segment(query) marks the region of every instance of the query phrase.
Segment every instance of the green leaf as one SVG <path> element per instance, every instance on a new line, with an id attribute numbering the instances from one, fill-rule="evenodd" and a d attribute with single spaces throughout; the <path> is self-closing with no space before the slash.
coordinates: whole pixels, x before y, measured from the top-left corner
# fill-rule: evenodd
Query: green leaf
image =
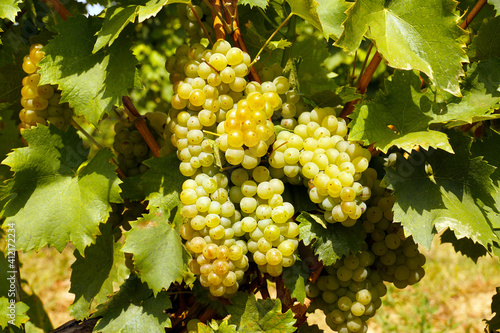
<path id="1" fill-rule="evenodd" d="M 15 112 L 12 105 L 4 104 L 0 104 L 0 160 L 4 160 L 7 156 L 7 155 L 11 150 L 13 148 L 21 146 L 22 144 L 16 122 L 14 114 Z M 0 181 L 11 177 L 11 173 L 7 166 L 0 165 Z M 0 197 L 0 201 L 2 201 L 1 196 Z M 0 210 L 1 212 L 1 205 Z"/>
<path id="2" fill-rule="evenodd" d="M 281 301 L 277 299 L 256 300 L 254 294 L 239 293 L 231 299 L 232 304 L 227 306 L 228 312 L 232 314 L 228 322 L 238 326 L 238 332 L 255 332 L 276 333 L 295 332 L 296 328 L 292 325 L 296 322 L 293 316 L 293 312 L 289 309 L 286 313 L 282 313 Z"/>
<path id="3" fill-rule="evenodd" d="M 114 156 L 109 150 L 100 150 L 91 160 L 87 162 L 88 150 L 84 146 L 75 129 L 71 128 L 65 133 L 52 125 L 48 127 L 41 125 L 33 129 L 24 131 L 24 137 L 29 147 L 15 149 L 3 162 L 15 172 L 12 188 L 12 193 L 17 195 L 8 202 L 4 208 L 7 223 L 14 223 L 18 231 L 16 234 L 17 248 L 26 251 L 33 249 L 38 250 L 47 245 L 53 246 L 61 252 L 69 241 L 73 242 L 78 251 L 82 253 L 87 246 L 95 242 L 95 237 L 99 232 L 99 224 L 105 222 L 111 210 L 110 202 L 121 202 L 119 195 L 119 179 L 114 171 L 116 167 L 108 161 Z"/>
<path id="4" fill-rule="evenodd" d="M 79 16 L 60 23 L 56 28 L 59 34 L 44 47 L 46 54 L 39 64 L 42 83 L 58 84 L 62 92 L 62 102 L 68 102 L 74 110 L 76 115 L 84 115 L 88 121 L 95 125 L 105 113 L 109 112 L 115 104 L 119 104 L 123 95 L 127 95 L 129 90 L 134 87 L 136 76 L 136 68 L 137 60 L 130 50 L 132 45 L 131 41 L 124 38 L 116 39 L 112 46 L 105 50 L 101 50 L 94 54 L 92 53 L 96 39 L 95 35 L 101 25 L 101 18 Z"/>
<path id="5" fill-rule="evenodd" d="M 436 120 L 439 116 L 433 103 L 434 96 L 431 91 L 421 92 L 419 76 L 411 71 L 395 71 L 393 77 L 385 81 L 385 91 L 379 91 L 373 100 L 357 104 L 355 112 L 351 115 L 352 121 L 349 125 L 350 129 L 349 140 L 360 141 L 367 145 L 374 143 L 375 147 L 386 153 L 393 145 L 410 152 L 419 146 L 427 149 L 431 147 L 439 148 L 449 152 L 453 151 L 444 133 L 429 129 L 429 125 Z"/>
<path id="6" fill-rule="evenodd" d="M 440 115 L 436 115 L 434 122 L 443 122 L 441 123 L 452 122 L 448 125 L 460 126 L 464 123 L 470 123 L 487 119 L 500 117 L 498 114 L 491 114 L 499 107 L 500 99 L 500 72 L 497 70 L 500 65 L 500 58 L 492 58 L 487 60 L 471 64 L 466 73 L 465 79 L 463 83 L 463 98 L 454 97 L 446 104 L 440 107 Z"/>
<path id="7" fill-rule="evenodd" d="M 494 6 L 495 10 L 497 14 L 497 17 L 500 13 L 500 0 L 488 0 L 488 4 L 489 3 Z"/>
<path id="8" fill-rule="evenodd" d="M 344 13 L 350 8 L 352 4 L 343 0 L 286 0 L 290 5 L 292 13 L 302 18 L 312 25 L 321 32 L 326 39 L 331 38 L 336 39 L 342 34 L 342 24 L 348 16 Z"/>
<path id="9" fill-rule="evenodd" d="M 158 211 L 147 215 L 137 221 L 130 223 L 132 228 L 125 233 L 125 243 L 122 251 L 134 254 L 133 255 L 135 269 L 140 273 L 140 277 L 143 282 L 147 283 L 152 290 L 156 294 L 163 289 L 168 289 L 171 284 L 176 281 L 182 282 L 183 274 L 187 269 L 188 254 L 182 244 L 180 236 L 178 232 L 167 219 L 168 217 L 164 212 Z"/>
<path id="10" fill-rule="evenodd" d="M 284 270 L 284 274 L 283 278 L 285 283 L 286 288 L 288 289 L 292 298 L 296 298 L 297 301 L 303 304 L 306 296 L 305 287 L 306 283 L 309 278 L 309 271 L 305 263 L 302 261 L 297 260 L 295 264 L 288 268 Z"/>
<path id="11" fill-rule="evenodd" d="M 238 0 L 238 5 L 249 5 L 251 9 L 252 8 L 256 6 L 264 10 L 265 10 L 269 2 L 269 0 L 240 0 L 239 2 Z"/>
<path id="12" fill-rule="evenodd" d="M 222 321 L 220 324 L 216 321 L 212 319 L 212 321 L 207 325 L 202 323 L 198 323 L 198 333 L 213 333 L 217 332 L 222 333 L 235 333 L 237 332 L 236 327 L 236 325 L 229 325 L 227 320 Z"/>
<path id="13" fill-rule="evenodd" d="M 292 51 L 292 56 L 295 58 L 301 58 L 300 66 L 298 68 L 298 75 L 300 86 L 300 92 L 306 95 L 311 95 L 319 91 L 336 89 L 332 79 L 328 78 L 326 69 L 323 65 L 324 60 L 330 55 L 327 42 L 323 40 L 319 40 L 315 38 L 306 38 L 295 42 Z"/>
<path id="14" fill-rule="evenodd" d="M 135 333 L 139 332 L 158 333 L 164 333 L 166 328 L 171 326 L 169 317 L 165 310 L 170 309 L 172 305 L 167 292 L 163 292 L 154 297 L 152 293 L 145 284 L 141 283 L 137 277 L 131 275 L 127 281 L 123 284 L 118 292 L 105 304 L 100 306 L 93 317 L 103 316 L 97 323 L 93 332 L 112 333 Z"/>
<path id="15" fill-rule="evenodd" d="M 123 178 L 123 181 L 120 185 L 121 191 L 122 189 L 121 196 L 123 199 L 127 199 L 131 201 L 142 201 L 145 197 L 144 192 L 140 185 L 142 175 L 136 175 L 137 176 Z"/>
<path id="16" fill-rule="evenodd" d="M 272 41 L 268 44 L 266 48 L 270 51 L 272 51 L 278 49 L 286 49 L 284 48 L 289 47 L 293 44 L 292 43 L 284 39 L 280 39 L 279 41 Z"/>
<path id="17" fill-rule="evenodd" d="M 500 43 L 498 43 L 498 37 L 494 37 L 500 35 L 500 17 L 498 16 L 494 18 L 483 24 L 469 47 L 468 56 L 473 60 L 478 61 L 500 56 Z"/>
<path id="18" fill-rule="evenodd" d="M 450 132 L 449 135 L 455 154 L 433 149 L 412 153 L 408 160 L 401 157 L 396 165 L 386 168 L 386 175 L 385 180 L 398 198 L 394 206 L 394 221 L 401 222 L 408 234 L 413 236 L 415 241 L 429 248 L 435 233 L 448 228 L 453 230 L 457 239 L 466 237 L 488 249 L 489 245 L 498 240 L 486 215 L 483 206 L 494 207 L 495 203 L 492 195 L 496 192 L 490 177 L 495 169 L 480 157 L 474 157 L 470 154 L 471 138 L 456 132 Z"/>
<path id="19" fill-rule="evenodd" d="M 423 2 L 419 0 L 401 1 L 371 0 L 373 1 L 358 1 L 348 10 L 348 17 L 344 24 L 344 32 L 335 44 L 349 52 L 353 52 L 359 47 L 364 35 L 374 42 L 378 50 L 391 67 L 408 70 L 415 69 L 423 72 L 431 78 L 438 88 L 460 97 L 459 77 L 463 75 L 461 62 L 468 62 L 460 38 L 464 33 L 457 25 L 458 17 L 455 12 L 456 2 L 451 0 L 431 0 Z"/>
<path id="20" fill-rule="evenodd" d="M 11 21 L 11 22 L 15 22 L 15 19 L 17 14 L 20 10 L 19 6 L 20 0 L 0 0 L 0 19 L 7 19 Z"/>
<path id="21" fill-rule="evenodd" d="M 286 0 L 289 4 L 291 8 L 291 13 L 298 16 L 302 18 L 319 30 L 322 31 L 322 27 L 320 19 L 318 13 L 317 8 L 320 4 L 314 0 Z"/>
<path id="22" fill-rule="evenodd" d="M 0 327 L 3 329 L 7 327 L 8 325 L 12 325 L 20 328 L 22 324 L 28 322 L 29 318 L 26 314 L 29 308 L 25 303 L 21 302 L 16 303 L 14 298 L 0 297 L 0 309 L 3 309 L 0 313 Z"/>
<path id="23" fill-rule="evenodd" d="M 326 230 L 319 224 L 315 220 L 312 215 L 306 212 L 302 212 L 295 220 L 300 223 L 299 226 L 300 232 L 299 239 L 303 241 L 306 246 L 312 245 L 315 254 L 318 255 L 318 259 L 323 261 L 324 265 L 332 265 L 343 256 L 347 255 L 351 252 L 356 253 L 360 251 L 362 246 L 363 241 L 361 236 L 362 230 L 361 225 L 358 223 L 351 227 L 345 227 L 339 223 L 329 225 Z"/>
<path id="24" fill-rule="evenodd" d="M 48 332 L 52 332 L 54 329 L 51 323 L 48 315 L 44 308 L 42 301 L 35 293 L 29 294 L 25 293 L 23 289 L 22 293 L 22 297 L 23 303 L 30 307 L 26 314 L 29 318 L 29 322 L 26 325 L 26 331 L 31 333 L 37 332 L 41 329 L 41 333 Z M 32 331 L 29 326 L 34 326 Z"/>
<path id="25" fill-rule="evenodd" d="M 70 292 L 75 294 L 75 300 L 70 307 L 70 313 L 75 319 L 80 320 L 89 317 L 92 310 L 92 305 L 104 303 L 113 292 L 113 284 L 122 284 L 129 273 L 127 269 L 123 269 L 125 264 L 125 259 L 124 254 L 121 250 L 122 244 L 117 241 L 115 244 L 110 224 L 106 224 L 101 227 L 102 234 L 96 238 L 96 243 L 86 248 L 83 256 L 76 252 L 75 253 L 76 260 L 71 267 L 72 271 L 71 278 L 71 287 Z"/>
<path id="26" fill-rule="evenodd" d="M 180 163 L 175 154 L 167 155 L 169 156 L 150 159 L 144 162 L 149 168 L 147 172 L 142 175 L 139 185 L 143 190 L 146 196 L 146 200 L 149 200 L 148 208 L 159 207 L 167 211 L 176 207 L 181 203 L 179 197 L 182 185 L 186 177 L 181 174 L 179 170 L 179 163 Z"/>
<path id="27" fill-rule="evenodd" d="M 352 6 L 352 3 L 341 0 L 316 0 L 319 4 L 317 8 L 317 12 L 322 26 L 323 34 L 325 38 L 329 38 L 338 39 L 343 31 L 342 23 L 347 19 L 346 11 Z"/>
<path id="28" fill-rule="evenodd" d="M 139 18 L 138 21 L 139 23 L 151 17 L 156 15 L 163 7 L 169 4 L 178 3 L 188 3 L 191 1 L 187 0 L 149 0 L 145 5 L 140 7 L 138 14 Z"/>
<path id="29" fill-rule="evenodd" d="M 129 23 L 133 23 L 138 12 L 139 6 L 135 5 L 131 5 L 126 7 L 120 6 L 115 6 L 107 8 L 105 12 L 105 20 L 101 29 L 97 34 L 97 40 L 95 44 L 92 52 L 95 53 L 107 45 L 111 45 L 119 35 L 122 31 Z"/>

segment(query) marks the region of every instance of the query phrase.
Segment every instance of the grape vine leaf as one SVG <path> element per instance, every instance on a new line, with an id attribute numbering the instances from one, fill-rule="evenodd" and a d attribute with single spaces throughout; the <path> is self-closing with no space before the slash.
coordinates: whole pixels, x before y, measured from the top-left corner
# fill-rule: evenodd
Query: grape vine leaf
<path id="1" fill-rule="evenodd" d="M 138 14 L 139 18 L 138 21 L 141 22 L 151 17 L 156 15 L 165 5 L 176 3 L 190 3 L 190 0 L 148 0 L 144 6 L 140 6 Z"/>
<path id="2" fill-rule="evenodd" d="M 0 3 L 0 19 L 7 19 L 12 22 L 15 22 L 15 19 L 17 14 L 20 10 L 19 6 L 20 0 L 1 0 Z"/>
<path id="3" fill-rule="evenodd" d="M 391 167 L 386 167 L 386 175 L 384 179 L 397 197 L 394 207 L 394 221 L 401 222 L 408 234 L 413 236 L 415 241 L 429 248 L 435 233 L 448 228 L 453 230 L 457 239 L 466 237 L 486 248 L 494 242 L 498 242 L 498 238 L 493 231 L 491 223 L 484 210 L 484 205 L 496 211 L 493 195 L 496 191 L 490 177 L 495 169 L 480 157 L 473 157 L 470 153 L 472 139 L 460 133 L 450 131 L 448 133 L 455 155 L 439 150 L 431 149 L 427 151 L 413 152 L 408 160 L 400 156 L 398 163 Z"/>
<path id="4" fill-rule="evenodd" d="M 137 60 L 130 49 L 132 45 L 131 41 L 125 38 L 118 38 L 108 49 L 92 54 L 96 39 L 95 35 L 99 28 L 102 20 L 94 17 L 77 16 L 57 25 L 56 29 L 59 34 L 43 48 L 46 53 L 45 58 L 40 61 L 41 84 L 57 84 L 62 91 L 62 102 L 68 102 L 74 110 L 76 115 L 84 115 L 89 122 L 96 125 L 104 113 L 109 112 L 114 105 L 121 103 L 121 97 L 128 94 L 128 90 L 136 86 L 136 68 Z"/>
<path id="5" fill-rule="evenodd" d="M 463 49 L 464 44 L 459 40 L 465 33 L 457 24 L 458 17 L 455 11 L 456 2 L 451 0 L 431 0 L 423 2 L 419 0 L 398 1 L 374 0 L 372 1 L 357 1 L 348 11 L 348 17 L 344 24 L 344 30 L 336 45 L 349 52 L 353 52 L 359 47 L 364 35 L 375 43 L 378 50 L 391 67 L 408 70 L 415 69 L 423 72 L 431 78 L 438 88 L 460 97 L 459 79 L 463 74 L 462 63 L 468 60 Z"/>
<path id="6" fill-rule="evenodd" d="M 496 168 L 491 177 L 494 186 L 496 190 L 494 197 L 497 209 L 492 209 L 488 207 L 483 207 L 489 220 L 492 221 L 496 235 L 500 238 L 500 216 L 497 211 L 500 210 L 500 156 L 498 153 L 498 148 L 500 144 L 500 134 L 493 131 L 489 131 L 488 135 L 483 136 L 481 140 L 475 140 L 472 145 L 472 150 L 473 156 L 483 157 L 488 163 Z M 496 242 L 493 247 L 493 252 L 496 256 L 500 256 L 500 242 Z"/>
<path id="7" fill-rule="evenodd" d="M 110 7 L 105 10 L 105 14 L 104 21 L 102 27 L 97 34 L 97 39 L 92 52 L 95 53 L 107 45 L 111 45 L 119 35 L 124 28 L 129 24 L 127 23 L 133 23 L 138 12 L 139 6 L 135 5 L 130 5 L 128 6 L 116 6 Z"/>
<path id="8" fill-rule="evenodd" d="M 169 317 L 165 310 L 170 309 L 172 305 L 167 292 L 160 293 L 155 297 L 150 289 L 134 275 L 130 275 L 117 293 L 106 303 L 98 307 L 98 311 L 92 316 L 96 318 L 102 316 L 97 323 L 93 332 L 110 333 L 135 333 L 139 332 L 158 333 L 164 333 L 166 328 L 172 326 Z"/>
<path id="9" fill-rule="evenodd" d="M 0 104 L 0 160 L 5 159 L 7 155 L 11 150 L 13 148 L 21 146 L 22 144 L 19 133 L 14 116 L 15 111 L 10 105 L 6 104 Z M 0 165 L 0 181 L 11 177 L 11 173 L 7 166 L 3 165 Z M 0 202 L 2 201 L 0 195 Z M 1 205 L 0 210 L 1 212 Z"/>
<path id="10" fill-rule="evenodd" d="M 71 284 L 70 293 L 75 294 L 75 300 L 70 307 L 70 313 L 76 320 L 82 320 L 90 316 L 93 304 L 99 304 L 104 303 L 113 292 L 113 284 L 122 284 L 129 273 L 125 266 L 125 259 L 124 254 L 121 250 L 122 244 L 119 242 L 114 242 L 111 225 L 109 223 L 101 225 L 101 235 L 97 236 L 96 243 L 91 245 L 85 249 L 84 257 L 77 252 L 75 252 L 76 261 L 72 264 Z"/>
<path id="11" fill-rule="evenodd" d="M 367 145 L 373 144 L 379 149 L 385 153 L 394 145 L 409 152 L 419 146 L 425 149 L 432 147 L 439 148 L 449 152 L 453 152 L 445 133 L 429 129 L 429 125 L 439 116 L 433 103 L 434 95 L 430 90 L 422 92 L 420 88 L 420 80 L 418 75 L 412 71 L 402 71 L 396 70 L 393 76 L 385 82 L 385 91 L 379 91 L 373 100 L 367 100 L 356 105 L 356 111 L 350 115 L 352 121 L 349 125 L 350 129 L 349 140 L 360 141 Z"/>
<path id="12" fill-rule="evenodd" d="M 238 326 L 238 332 L 257 332 L 274 333 L 295 332 L 296 328 L 293 326 L 296 320 L 293 317 L 293 313 L 290 309 L 282 314 L 281 300 L 275 299 L 257 300 L 254 294 L 248 294 L 241 292 L 231 298 L 232 304 L 226 307 L 231 316 L 228 323 Z"/>
<path id="13" fill-rule="evenodd" d="M 162 289 L 168 289 L 171 284 L 176 281 L 181 282 L 185 271 L 187 270 L 188 254 L 182 244 L 181 238 L 179 233 L 167 219 L 168 217 L 165 212 L 159 210 L 145 216 L 137 221 L 130 223 L 132 227 L 129 231 L 125 232 L 125 243 L 123 248 L 123 252 L 132 253 L 134 262 L 135 269 L 139 272 L 141 280 L 146 283 L 155 294 L 159 293 Z"/>
<path id="14" fill-rule="evenodd" d="M 498 37 L 500 34 L 500 17 L 498 16 L 483 24 L 477 33 L 469 47 L 468 53 L 471 60 L 478 61 L 500 56 L 500 44 L 498 41 Z"/>
<path id="15" fill-rule="evenodd" d="M 37 250 L 47 245 L 54 247 L 61 252 L 70 240 L 81 254 L 88 245 L 95 242 L 95 237 L 99 232 L 99 224 L 105 222 L 111 210 L 110 202 L 121 202 L 119 194 L 119 180 L 115 172 L 116 166 L 108 162 L 114 155 L 107 149 L 99 150 L 91 160 L 87 161 L 89 149 L 85 148 L 81 139 L 72 127 L 65 132 L 52 125 L 49 127 L 41 125 L 32 129 L 23 131 L 23 135 L 29 146 L 16 149 L 2 162 L 10 167 L 15 174 L 13 179 L 8 182 L 13 182 L 11 194 L 16 194 L 6 204 L 3 211 L 7 223 L 16 223 L 17 248 L 26 251 L 33 249 Z"/>
<path id="16" fill-rule="evenodd" d="M 328 78 L 326 69 L 322 64 L 327 57 L 331 55 L 328 50 L 328 43 L 324 40 L 320 40 L 313 38 L 307 38 L 303 40 L 295 42 L 292 51 L 292 56 L 296 58 L 301 58 L 300 66 L 298 68 L 298 76 L 301 90 L 299 91 L 306 95 L 310 95 L 316 92 L 326 90 L 331 90 L 334 81 Z"/>
<path id="17" fill-rule="evenodd" d="M 488 4 L 489 3 L 494 6 L 497 16 L 500 14 L 500 0 L 488 0 Z"/>
<path id="18" fill-rule="evenodd" d="M 361 250 L 363 240 L 361 236 L 362 226 L 358 223 L 351 227 L 345 227 L 338 223 L 330 225 L 326 229 L 321 225 L 319 225 L 309 212 L 303 212 L 296 218 L 296 222 L 300 222 L 299 227 L 300 230 L 299 239 L 303 241 L 306 246 L 312 245 L 315 254 L 318 255 L 318 259 L 323 261 L 324 265 L 332 265 L 339 259 L 350 252 L 355 253 Z M 301 258 L 305 261 L 308 258 Z"/>
<path id="19" fill-rule="evenodd" d="M 2 296 L 0 299 L 0 307 L 2 310 L 0 313 L 0 326 L 2 329 L 6 328 L 10 323 L 17 327 L 21 327 L 22 324 L 28 322 L 29 318 L 26 314 L 29 308 L 26 304 L 22 302 L 12 303 L 10 301 L 11 299 Z M 11 318 L 11 306 L 13 312 Z"/>
<path id="20" fill-rule="evenodd" d="M 283 277 L 286 287 L 289 291 L 292 298 L 296 298 L 297 301 L 303 304 L 306 296 L 305 287 L 306 283 L 309 278 L 309 270 L 304 261 L 297 260 L 295 264 L 288 268 L 284 270 L 284 274 Z"/>
<path id="21" fill-rule="evenodd" d="M 240 5 L 249 5 L 251 9 L 252 8 L 256 6 L 264 10 L 265 10 L 269 2 L 269 0 L 241 0 L 237 2 Z"/>
<path id="22" fill-rule="evenodd" d="M 213 333 L 217 332 L 222 333 L 235 333 L 237 332 L 236 327 L 236 325 L 229 325 L 226 319 L 219 324 L 217 321 L 213 320 L 207 325 L 202 323 L 198 323 L 197 327 L 198 329 L 198 333 Z"/>
<path id="23" fill-rule="evenodd" d="M 351 4 L 343 0 L 286 0 L 290 5 L 292 13 L 302 18 L 308 22 L 323 33 L 324 37 L 328 39 L 330 37 L 337 39 L 343 31 L 342 24 L 348 16 L 345 13 L 348 8 L 350 8 Z"/>
<path id="24" fill-rule="evenodd" d="M 458 125 L 480 121 L 492 118 L 499 118 L 498 114 L 492 113 L 499 107 L 500 101 L 500 73 L 497 69 L 500 65 L 500 58 L 492 58 L 487 60 L 471 64 L 467 70 L 465 78 L 462 83 L 463 98 L 453 97 L 443 105 L 439 105 L 440 109 L 440 114 L 436 114 L 435 119 L 431 122 L 440 122 L 445 123 L 449 122 L 446 126 Z"/>
<path id="25" fill-rule="evenodd" d="M 148 171 L 142 175 L 139 185 L 144 191 L 147 200 L 149 201 L 148 208 L 159 207 L 168 211 L 176 207 L 180 204 L 179 196 L 182 185 L 186 177 L 181 174 L 179 170 L 179 163 L 180 163 L 175 154 L 169 154 L 168 156 L 151 159 L 143 162 L 149 167 Z"/>

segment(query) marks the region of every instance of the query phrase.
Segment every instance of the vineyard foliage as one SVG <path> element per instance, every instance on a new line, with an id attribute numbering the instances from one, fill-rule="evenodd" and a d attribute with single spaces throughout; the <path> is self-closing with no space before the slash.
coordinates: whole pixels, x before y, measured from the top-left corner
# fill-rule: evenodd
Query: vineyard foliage
<path id="1" fill-rule="evenodd" d="M 476 262 L 481 255 L 500 256 L 500 112 L 500 2 L 496 0 L 371 0 L 242 0 L 238 1 L 134 0 L 76 2 L 72 0 L 0 0 L 0 221 L 2 228 L 0 268 L 0 329 L 6 332 L 48 332 L 53 329 L 40 301 L 22 279 L 17 282 L 14 319 L 8 317 L 10 272 L 20 269 L 14 251 L 38 251 L 45 247 L 74 249 L 70 291 L 76 297 L 68 312 L 78 321 L 97 317 L 94 332 L 320 332 L 305 322 L 305 310 L 324 309 L 330 326 L 340 332 L 362 332 L 385 291 L 382 279 L 402 288 L 421 279 L 425 260 L 413 242 L 428 248 L 436 236 Z M 318 174 L 326 175 L 325 167 L 308 176 L 318 163 L 279 163 L 279 154 L 291 145 L 293 134 L 320 119 L 311 134 L 332 115 L 336 126 L 328 132 L 341 154 L 352 148 L 359 188 L 351 199 L 343 179 L 336 196 L 320 190 Z M 226 67 L 237 76 L 229 83 L 211 83 L 209 74 L 199 90 L 231 98 L 230 107 L 200 102 L 191 97 L 182 100 L 179 79 L 195 86 L 194 76 L 184 79 L 189 68 L 180 56 L 197 52 L 210 55 L 225 45 L 214 41 L 223 39 L 249 53 L 249 59 L 232 61 L 226 49 L 228 61 L 218 70 L 219 60 L 201 60 L 216 78 Z M 223 130 L 230 120 L 230 109 L 239 110 L 251 105 L 255 90 L 278 104 L 262 121 L 271 132 L 255 146 L 264 145 L 264 152 L 255 158 L 250 144 L 233 145 Z M 227 224 L 222 242 L 214 227 L 200 238 L 195 221 L 188 208 L 197 204 L 198 187 L 208 188 L 200 172 L 209 174 L 219 196 L 240 201 L 228 204 L 210 194 L 211 200 L 231 213 L 218 219 Z M 248 248 L 247 261 L 232 258 L 221 276 L 208 275 L 211 281 L 236 276 L 237 282 L 204 284 L 200 271 L 208 261 L 208 250 L 195 248 L 211 237 L 218 248 Z M 27 98 L 27 55 L 39 57 L 31 74 L 58 99 L 53 105 L 35 106 L 38 125 L 31 124 Z M 186 165 L 182 154 L 194 154 L 193 136 L 187 135 L 191 145 L 182 152 L 178 127 L 186 113 L 203 138 L 204 151 L 210 151 L 212 169 L 193 159 Z M 262 173 L 237 171 L 259 162 L 278 182 L 271 183 L 276 194 L 261 193 Z M 493 319 L 485 323 L 491 330 L 500 329 L 500 303 L 498 293 L 492 299 Z M 195 126 L 208 120 L 191 120 L 196 111 L 218 106 L 211 125 Z M 338 278 L 342 291 L 336 294 L 319 282 Z M 63 108 L 73 110 L 62 127 L 55 120 L 63 117 Z M 394 262 L 378 246 L 384 239 Z M 266 289 L 272 282 L 278 297 L 270 298 Z M 238 64 L 253 70 L 238 77 Z M 282 235 L 264 239 L 266 229 Z M 239 149 L 247 155 L 233 164 Z M 245 208 L 255 201 L 263 210 Z M 250 219 L 258 220 L 259 227 L 248 227 Z M 359 290 L 370 290 L 367 302 Z M 204 9 L 192 15 L 191 5 Z M 195 329 L 188 321 L 202 319 Z M 263 206 L 274 208 L 267 218 Z M 389 271 L 396 261 L 402 269 Z M 249 84 L 260 79 L 272 84 Z M 195 194 L 194 201 L 188 198 L 188 188 Z M 48 118 L 38 117 L 48 107 Z M 388 241 L 401 234 L 394 246 Z M 276 254 L 282 264 L 272 265 Z M 261 237 L 251 232 L 262 227 Z M 378 201 L 379 216 L 372 212 Z M 344 279 L 346 269 L 355 274 Z M 15 234 L 15 242 L 9 242 L 9 234 Z"/>

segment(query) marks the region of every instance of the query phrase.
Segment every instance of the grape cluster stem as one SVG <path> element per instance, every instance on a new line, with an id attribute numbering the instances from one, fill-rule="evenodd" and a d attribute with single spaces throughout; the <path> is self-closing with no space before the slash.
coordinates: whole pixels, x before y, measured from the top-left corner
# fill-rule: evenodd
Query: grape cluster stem
<path id="1" fill-rule="evenodd" d="M 153 153 L 155 157 L 160 157 L 160 148 L 158 142 L 154 138 L 147 125 L 145 120 L 139 113 L 135 107 L 131 99 L 127 96 L 123 96 L 122 100 L 124 107 L 124 111 L 128 116 L 131 122 L 133 122 L 135 126 L 142 136 L 150 149 Z"/>

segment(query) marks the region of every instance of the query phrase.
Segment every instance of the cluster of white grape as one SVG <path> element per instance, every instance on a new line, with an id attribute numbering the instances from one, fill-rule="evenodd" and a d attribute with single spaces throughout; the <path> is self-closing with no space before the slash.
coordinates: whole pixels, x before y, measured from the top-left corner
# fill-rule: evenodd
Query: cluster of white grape
<path id="1" fill-rule="evenodd" d="M 381 306 L 381 298 L 386 294 L 387 290 L 378 272 L 370 269 L 375 259 L 372 253 L 366 250 L 360 252 L 355 255 L 351 254 L 340 259 L 333 265 L 325 268 L 315 284 L 306 285 L 307 296 L 315 299 L 315 306 L 323 310 L 326 315 L 326 323 L 334 330 L 341 333 L 360 332 L 367 332 L 368 328 L 366 323 L 368 319 L 375 315 L 376 310 Z"/>
<path id="2" fill-rule="evenodd" d="M 209 288 L 211 294 L 218 297 L 229 297 L 238 291 L 238 283 L 244 278 L 244 273 L 248 268 L 247 246 L 245 241 L 238 237 L 236 225 L 241 222 L 241 215 L 229 198 L 228 187 L 229 181 L 226 175 L 219 173 L 211 177 L 200 172 L 194 179 L 189 179 L 184 182 L 180 196 L 181 202 L 183 203 L 182 214 L 186 219 L 180 230 L 181 237 L 186 240 L 186 248 L 195 256 L 189 265 L 191 272 L 199 276 L 200 283 L 205 287 Z"/>
<path id="3" fill-rule="evenodd" d="M 153 155 L 140 133 L 130 124 L 126 124 L 120 121 L 119 121 L 114 125 L 115 134 L 113 146 L 114 151 L 118 154 L 118 165 L 127 177 L 135 176 L 143 173 L 147 171 L 148 167 L 141 162 L 147 159 L 153 157 Z"/>
<path id="4" fill-rule="evenodd" d="M 30 48 L 29 54 L 24 57 L 22 67 L 27 76 L 23 78 L 22 83 L 23 87 L 21 91 L 21 103 L 23 107 L 19 114 L 21 122 L 18 129 L 28 129 L 39 124 L 47 125 L 47 121 L 64 130 L 70 126 L 73 112 L 67 103 L 59 104 L 61 96 L 56 86 L 48 84 L 43 85 L 39 85 L 40 79 L 40 75 L 38 72 L 38 63 L 46 54 L 40 49 L 44 46 L 40 44 L 33 44 Z"/>
<path id="5" fill-rule="evenodd" d="M 375 266 L 380 274 L 384 281 L 392 282 L 396 287 L 402 289 L 409 285 L 419 282 L 423 277 L 425 272 L 422 266 L 425 264 L 426 259 L 424 255 L 420 253 L 417 245 L 412 237 L 406 237 L 403 228 L 400 223 L 393 222 L 393 215 L 392 210 L 396 197 L 375 183 L 373 192 L 378 194 L 371 199 L 369 203 L 369 207 L 363 217 L 363 225 L 367 235 L 366 241 L 370 246 L 370 250 L 376 257 Z"/>
<path id="6" fill-rule="evenodd" d="M 199 5 L 192 4 L 192 9 L 189 5 L 183 4 L 179 4 L 177 7 L 177 13 L 180 20 L 183 28 L 188 35 L 191 42 L 199 41 L 203 38 L 207 38 L 207 32 L 210 37 L 214 36 L 214 31 L 212 27 L 213 21 L 210 8 L 202 1 Z M 203 25 L 203 29 L 199 24 L 198 19 L 200 20 Z"/>
<path id="7" fill-rule="evenodd" d="M 285 190 L 283 182 L 278 179 L 271 179 L 269 170 L 263 166 L 259 166 L 252 170 L 241 168 L 235 169 L 231 174 L 231 181 L 233 185 L 230 190 L 229 196 L 232 201 L 238 204 L 243 216 L 241 220 L 232 225 L 236 236 L 246 236 L 248 251 L 253 254 L 252 259 L 263 273 L 268 273 L 272 276 L 278 276 L 282 273 L 283 267 L 291 267 L 296 261 L 295 251 L 298 245 L 297 237 L 299 233 L 299 227 L 292 219 L 294 212 L 293 205 L 284 201 L 281 195 Z"/>
<path id="8" fill-rule="evenodd" d="M 298 118 L 298 124 L 294 129 L 294 133 L 283 131 L 279 133 L 277 139 L 273 145 L 273 150 L 269 157 L 269 164 L 276 170 L 282 169 L 284 175 L 290 183 L 297 184 L 304 183 L 309 189 L 309 196 L 312 202 L 319 204 L 325 211 L 324 218 L 331 223 L 340 222 L 346 226 L 352 226 L 366 209 L 365 201 L 370 198 L 371 190 L 363 174 L 367 170 L 371 156 L 370 152 L 357 143 L 346 141 L 347 131 L 346 121 L 337 116 L 335 109 L 329 107 L 321 108 L 317 107 L 310 112 L 302 112 Z"/>
<path id="9" fill-rule="evenodd" d="M 222 40 L 215 43 L 212 49 L 206 49 L 202 44 L 195 44 L 191 47 L 184 45 L 177 48 L 175 56 L 167 60 L 166 67 L 170 74 L 170 79 L 174 86 L 174 95 L 171 102 L 172 108 L 169 112 L 169 128 L 172 134 L 171 139 L 172 143 L 178 150 L 178 156 L 181 161 L 181 172 L 186 176 L 193 176 L 199 168 L 214 162 L 213 147 L 213 136 L 217 130 L 217 125 L 226 119 L 226 114 L 243 96 L 242 92 L 246 86 L 246 81 L 244 77 L 248 72 L 250 61 L 249 55 L 237 48 L 232 48 L 228 42 Z M 204 153 L 200 155 L 193 155 L 192 151 Z M 191 153 L 187 154 L 186 148 L 191 148 Z M 184 155 L 180 155 L 184 149 Z"/>

